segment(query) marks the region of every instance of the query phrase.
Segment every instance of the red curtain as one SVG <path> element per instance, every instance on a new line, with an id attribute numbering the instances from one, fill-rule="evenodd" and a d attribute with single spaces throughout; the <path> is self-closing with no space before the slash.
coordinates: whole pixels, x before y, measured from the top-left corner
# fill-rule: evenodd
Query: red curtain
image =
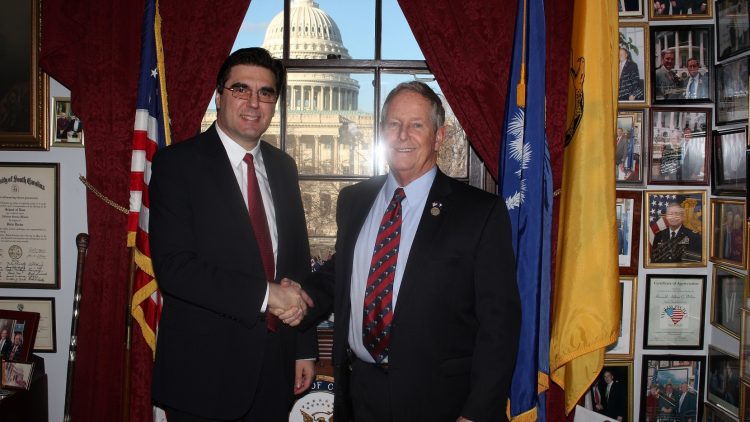
<path id="1" fill-rule="evenodd" d="M 141 28 L 144 5 L 143 1 L 43 0 L 43 28 L 40 64 L 46 72 L 71 90 L 73 108 L 86 124 L 86 155 L 87 177 L 94 186 L 117 203 L 127 206 L 129 198 L 130 163 L 140 51 Z M 126 405 L 123 401 L 125 376 L 131 376 L 133 401 L 131 420 L 141 421 L 150 419 L 150 385 L 151 355 L 137 330 L 133 332 L 133 359 L 130 374 L 124 374 L 125 313 L 130 294 L 126 291 L 129 262 L 126 244 L 126 216 L 90 194 L 86 197 L 90 244 L 84 280 L 72 408 L 73 420 L 118 420 Z M 222 2 L 220 7 L 210 0 L 161 0 L 162 30 L 165 53 L 167 87 L 174 141 L 196 134 L 213 91 L 215 74 L 231 48 L 250 0 L 231 0 Z"/>

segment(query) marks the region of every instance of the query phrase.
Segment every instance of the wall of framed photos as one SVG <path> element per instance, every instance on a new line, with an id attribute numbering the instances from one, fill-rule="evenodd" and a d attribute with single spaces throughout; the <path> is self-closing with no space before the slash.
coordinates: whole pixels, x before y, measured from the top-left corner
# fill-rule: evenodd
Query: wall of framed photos
<path id="1" fill-rule="evenodd" d="M 750 56 L 748 0 L 620 0 L 620 57 L 615 168 L 617 184 L 617 213 L 623 306 L 621 337 L 606 354 L 605 369 L 592 387 L 589 399 L 595 407 L 595 389 L 603 390 L 605 372 L 627 388 L 627 421 L 688 420 L 746 420 L 749 414 L 750 366 L 742 358 L 750 352 L 750 312 L 742 309 L 750 304 L 750 281 L 748 277 L 748 254 L 750 230 L 748 215 L 747 161 L 750 155 L 748 136 L 748 63 Z"/>

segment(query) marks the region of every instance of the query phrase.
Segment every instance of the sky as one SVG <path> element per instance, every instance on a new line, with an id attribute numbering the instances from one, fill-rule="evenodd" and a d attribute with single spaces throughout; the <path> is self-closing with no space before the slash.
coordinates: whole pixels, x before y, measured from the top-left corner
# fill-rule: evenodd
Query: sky
<path id="1" fill-rule="evenodd" d="M 345 46 L 353 59 L 374 59 L 374 28 L 375 0 L 317 0 L 319 7 L 331 16 L 338 26 Z M 416 42 L 396 0 L 383 0 L 382 59 L 424 60 L 424 58 Z M 259 46 L 263 43 L 267 26 L 275 16 L 283 11 L 283 0 L 252 0 L 232 49 L 234 51 L 240 48 Z M 360 111 L 373 112 L 373 99 L 372 76 L 352 74 L 352 78 L 358 80 L 360 86 L 359 101 Z M 387 92 L 400 81 L 411 78 L 407 76 L 401 75 L 384 76 L 382 80 L 383 91 Z M 216 109 L 212 99 L 209 109 Z M 436 89 L 436 84 L 431 84 Z"/>

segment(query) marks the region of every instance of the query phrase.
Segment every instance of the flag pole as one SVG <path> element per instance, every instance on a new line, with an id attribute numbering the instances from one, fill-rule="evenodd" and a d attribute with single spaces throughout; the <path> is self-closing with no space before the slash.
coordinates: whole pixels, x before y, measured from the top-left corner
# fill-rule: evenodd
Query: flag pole
<path id="1" fill-rule="evenodd" d="M 132 300 L 133 296 L 132 293 L 134 282 L 136 265 L 135 264 L 135 246 L 128 248 L 129 252 L 129 266 L 126 287 L 127 285 L 126 295 L 127 295 L 125 315 L 125 334 L 124 345 L 125 353 L 123 365 L 123 372 L 124 376 L 123 381 L 123 422 L 129 422 L 130 418 L 130 399 L 131 395 L 130 386 L 131 353 L 132 325 L 133 319 L 131 313 Z"/>

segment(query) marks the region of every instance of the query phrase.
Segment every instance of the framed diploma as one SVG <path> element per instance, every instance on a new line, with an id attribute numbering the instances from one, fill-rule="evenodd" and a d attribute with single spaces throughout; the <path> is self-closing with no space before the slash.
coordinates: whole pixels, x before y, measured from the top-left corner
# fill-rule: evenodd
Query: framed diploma
<path id="1" fill-rule="evenodd" d="M 0 221 L 4 222 L 0 226 L 0 288 L 38 288 L 59 289 L 59 163 L 0 163 Z"/>
<path id="2" fill-rule="evenodd" d="M 56 345 L 55 298 L 9 297 L 0 297 L 0 310 L 32 312 L 39 313 L 40 317 L 38 322 L 33 351 L 38 352 L 45 352 L 56 353 Z"/>
<path id="3" fill-rule="evenodd" d="M 643 345 L 644 349 L 702 349 L 704 337 L 704 323 L 703 318 L 705 306 L 706 276 L 690 275 L 666 275 L 649 274 L 646 281 L 646 320 Z"/>

